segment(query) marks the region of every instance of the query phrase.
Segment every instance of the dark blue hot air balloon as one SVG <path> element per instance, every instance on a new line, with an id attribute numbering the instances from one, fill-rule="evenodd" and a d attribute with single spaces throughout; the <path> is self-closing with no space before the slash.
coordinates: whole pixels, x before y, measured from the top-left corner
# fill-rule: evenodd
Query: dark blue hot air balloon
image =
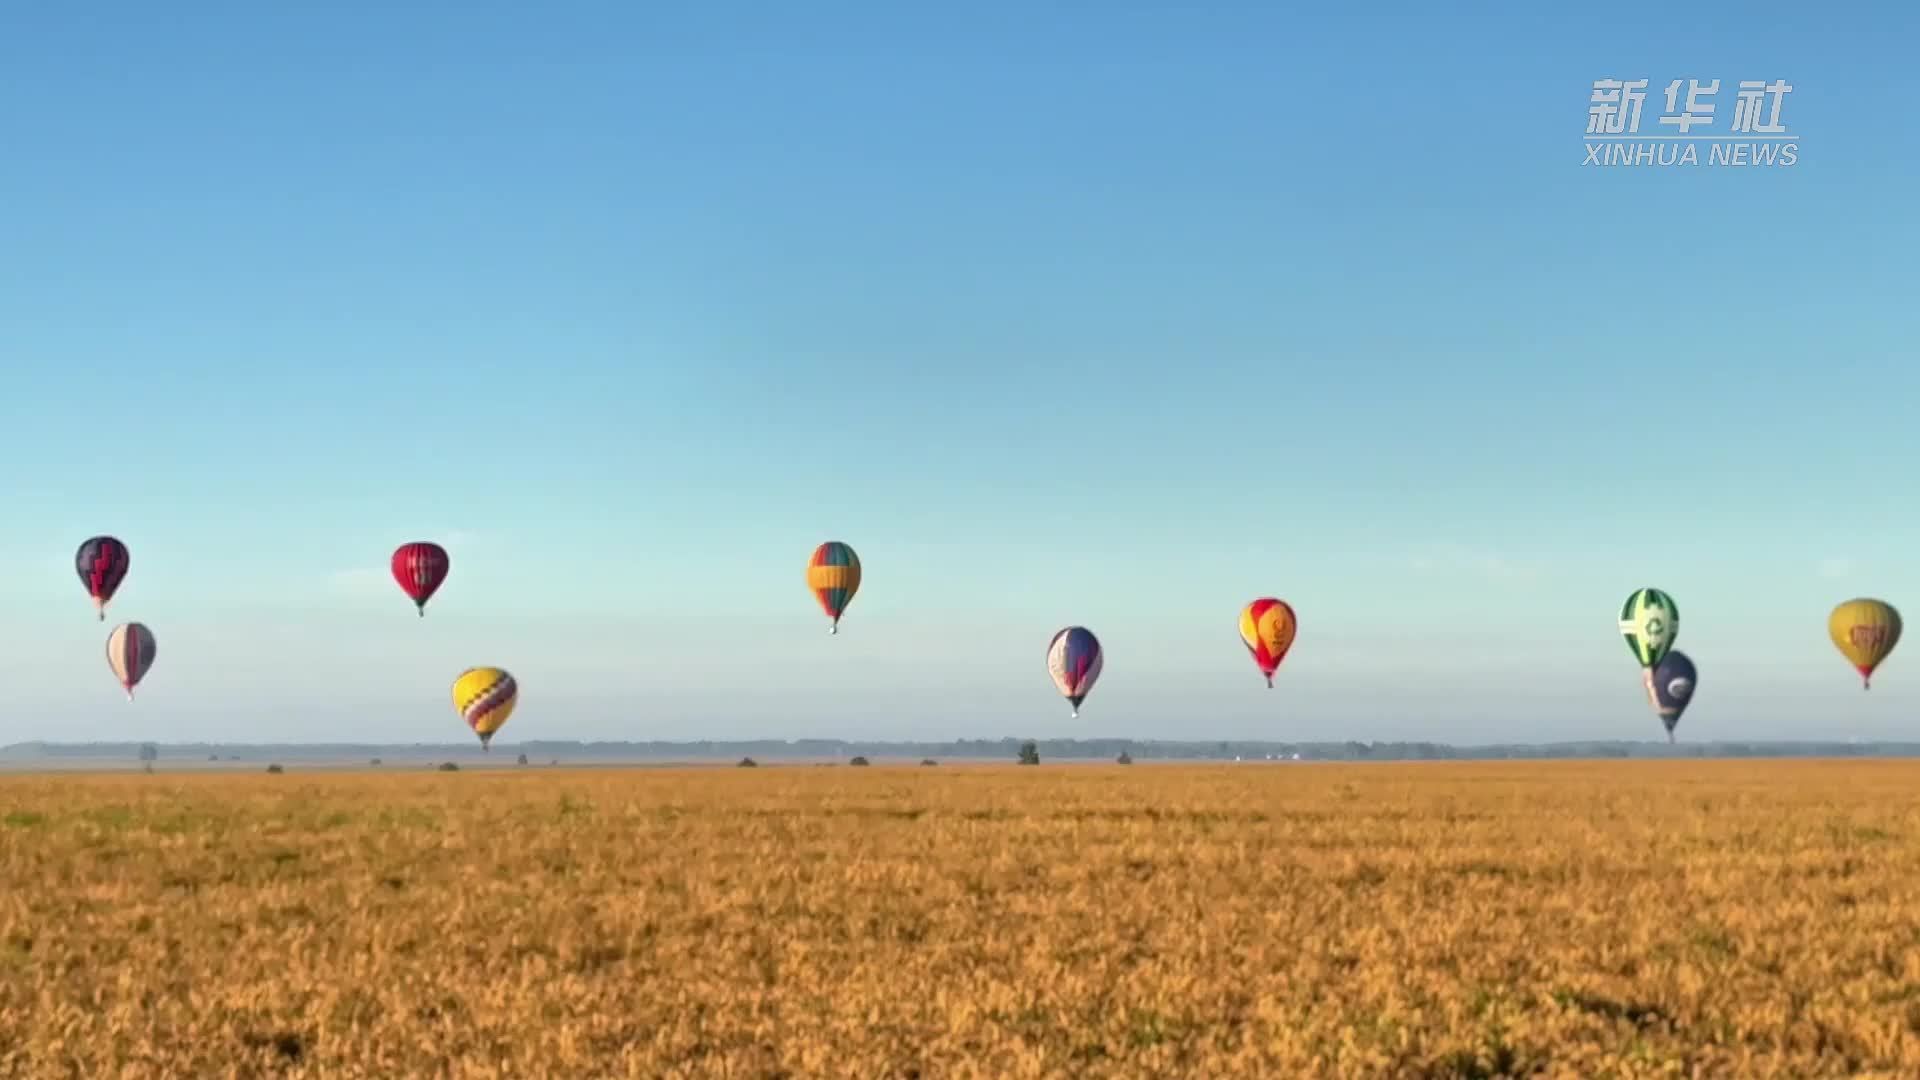
<path id="1" fill-rule="evenodd" d="M 1671 651 L 1645 677 L 1651 703 L 1662 721 L 1672 743 L 1674 728 L 1693 697 L 1697 684 L 1697 675 L 1694 663 L 1683 652 Z"/>

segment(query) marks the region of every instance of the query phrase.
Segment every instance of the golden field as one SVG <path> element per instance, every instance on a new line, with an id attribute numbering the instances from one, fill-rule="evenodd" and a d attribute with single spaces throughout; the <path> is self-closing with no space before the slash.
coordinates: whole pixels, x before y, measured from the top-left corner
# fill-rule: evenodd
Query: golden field
<path id="1" fill-rule="evenodd" d="M 1614 762 L 1364 765 L 788 767 L 684 769 L 0 776 L 0 1076 L 647 1077 L 1729 1077 L 1920 1076 L 1920 762 Z"/>

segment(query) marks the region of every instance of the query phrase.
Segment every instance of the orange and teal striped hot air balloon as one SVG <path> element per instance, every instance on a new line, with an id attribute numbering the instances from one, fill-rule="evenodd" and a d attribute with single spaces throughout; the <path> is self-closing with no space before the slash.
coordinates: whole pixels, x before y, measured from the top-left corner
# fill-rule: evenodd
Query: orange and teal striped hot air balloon
<path id="1" fill-rule="evenodd" d="M 853 549 L 843 542 L 831 541 L 819 545 L 811 556 L 807 570 L 807 584 L 830 621 L 830 633 L 837 634 L 837 624 L 861 584 L 861 563 Z"/>

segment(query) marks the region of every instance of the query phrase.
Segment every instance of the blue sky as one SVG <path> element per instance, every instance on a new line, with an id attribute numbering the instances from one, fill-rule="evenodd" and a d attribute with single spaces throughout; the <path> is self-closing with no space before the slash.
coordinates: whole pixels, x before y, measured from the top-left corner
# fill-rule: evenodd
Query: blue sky
<path id="1" fill-rule="evenodd" d="M 1890 4 L 1851 20 L 1730 5 L 1606 7 L 1554 18 L 1525 6 L 1340 18 L 1264 4 L 681 5 L 55 5 L 8 13 L 0 48 L 0 438 L 8 511 L 0 525 L 1 739 L 463 739 L 447 686 L 465 666 L 504 665 L 524 686 L 502 743 L 524 738 L 1148 736 L 1482 740 L 1660 736 L 1613 618 L 1627 592 L 1651 584 L 1674 594 L 1702 684 L 1683 737 L 1913 737 L 1920 678 L 1903 646 L 1866 695 L 1824 635 L 1827 610 L 1855 594 L 1920 605 L 1916 550 L 1915 175 L 1907 80 L 1920 15 Z M 1587 94 L 1602 77 L 1650 79 L 1642 131 L 1654 131 L 1666 80 L 1719 77 L 1722 131 L 1738 79 L 1788 79 L 1785 123 L 1804 138 L 1795 168 L 1583 169 Z M 112 682 L 71 551 L 100 531 L 128 541 L 134 566 L 109 615 L 150 624 L 161 655 L 131 707 Z M 1260 594 L 1292 600 L 1303 631 L 1271 692 L 1236 640 L 1237 608 Z M 806 555 L 827 538 L 856 546 L 867 580 L 835 639 L 802 585 Z M 1045 643 L 1074 622 L 1101 636 L 1108 665 L 1077 721 L 1047 681 Z M 384 569 L 396 543 L 438 538 L 453 551 L 453 575 L 421 621 Z"/>

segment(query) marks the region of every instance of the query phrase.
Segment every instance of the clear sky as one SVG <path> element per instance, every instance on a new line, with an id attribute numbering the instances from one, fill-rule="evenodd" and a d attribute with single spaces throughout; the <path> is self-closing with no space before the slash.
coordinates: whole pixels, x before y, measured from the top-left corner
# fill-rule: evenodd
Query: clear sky
<path id="1" fill-rule="evenodd" d="M 1870 594 L 1920 613 L 1915 494 L 1920 146 L 1911 133 L 1913 7 L 1662 5 L 1318 16 L 1321 5 L 1124 3 L 421 3 L 17 5 L 0 14 L 0 594 L 1 739 L 463 740 L 447 686 L 465 666 L 504 665 L 524 690 L 501 738 L 1097 736 L 1475 741 L 1661 736 L 1614 618 L 1627 592 L 1651 584 L 1674 594 L 1702 686 L 1679 731 L 1686 738 L 1920 737 L 1920 640 L 1896 650 L 1868 695 L 1825 637 L 1832 604 Z M 1642 132 L 1653 132 L 1671 78 L 1720 78 L 1719 131 L 1742 78 L 1790 81 L 1782 119 L 1803 138 L 1794 168 L 1582 168 L 1593 79 L 1649 78 Z M 1238 607 L 1261 594 L 1291 600 L 1303 629 L 1271 692 L 1237 641 Z M 803 586 L 805 557 L 826 538 L 853 544 L 867 577 L 836 638 Z M 1043 666 L 1051 633 L 1078 622 L 1105 643 L 1106 673 L 1074 721 Z M 454 570 L 422 621 L 385 572 L 388 552 L 413 538 L 446 542 Z M 97 532 L 128 541 L 133 571 L 100 625 L 71 566 L 75 546 Z M 125 618 L 152 626 L 160 658 L 129 706 L 102 658 L 107 625 Z"/>

